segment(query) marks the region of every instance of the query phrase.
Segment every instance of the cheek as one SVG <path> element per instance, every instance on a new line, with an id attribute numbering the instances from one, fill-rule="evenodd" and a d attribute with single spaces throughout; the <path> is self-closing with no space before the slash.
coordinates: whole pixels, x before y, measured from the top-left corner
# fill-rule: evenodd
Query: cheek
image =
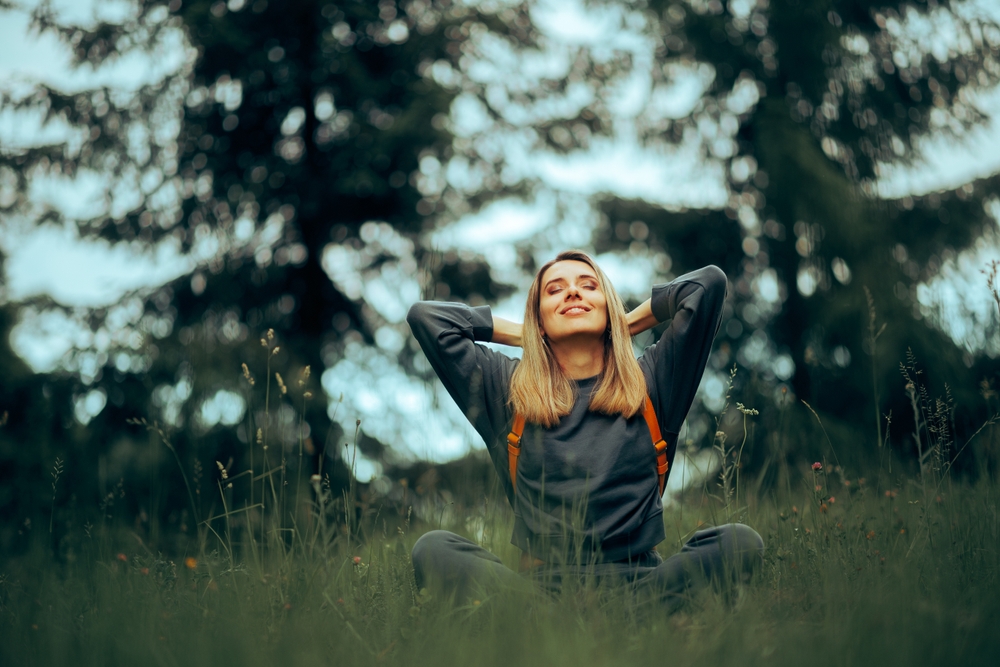
<path id="1" fill-rule="evenodd" d="M 539 303 L 539 322 L 544 330 L 552 321 L 551 308 L 551 304 L 548 303 L 548 300 L 543 297 Z"/>
<path id="2" fill-rule="evenodd" d="M 603 325 L 605 329 L 610 325 L 610 321 L 607 309 L 606 302 L 600 304 L 598 307 L 601 313 L 601 318 L 603 321 Z"/>
<path id="3" fill-rule="evenodd" d="M 600 297 L 594 299 L 593 302 L 596 310 L 600 311 L 602 316 L 607 317 L 607 302 L 603 295 L 598 296 Z"/>

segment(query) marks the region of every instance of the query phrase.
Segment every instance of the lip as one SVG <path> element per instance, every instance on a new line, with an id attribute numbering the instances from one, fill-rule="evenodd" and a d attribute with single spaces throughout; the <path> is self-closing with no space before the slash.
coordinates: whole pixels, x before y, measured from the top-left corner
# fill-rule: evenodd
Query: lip
<path id="1" fill-rule="evenodd" d="M 584 314 L 590 312 L 591 308 L 579 304 L 575 304 L 564 309 L 559 313 L 563 315 L 567 315 Z M 578 310 L 582 312 L 574 313 L 569 312 L 574 310 Z"/>

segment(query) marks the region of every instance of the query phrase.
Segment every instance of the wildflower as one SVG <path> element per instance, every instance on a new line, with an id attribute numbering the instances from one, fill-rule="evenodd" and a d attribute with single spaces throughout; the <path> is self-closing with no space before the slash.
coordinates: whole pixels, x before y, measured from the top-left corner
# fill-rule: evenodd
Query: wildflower
<path id="1" fill-rule="evenodd" d="M 819 510 L 822 513 L 826 513 L 828 509 L 828 505 L 825 503 L 821 503 Z"/>
<path id="2" fill-rule="evenodd" d="M 851 485 L 851 481 L 849 480 L 844 480 L 844 486 L 846 487 L 850 487 Z"/>
<path id="3" fill-rule="evenodd" d="M 818 492 L 822 490 L 822 486 L 820 485 L 815 485 L 814 489 L 817 493 Z"/>
<path id="4" fill-rule="evenodd" d="M 221 462 L 217 461 L 216 462 L 221 475 L 222 480 L 228 480 L 228 473 L 224 465 Z"/>
<path id="5" fill-rule="evenodd" d="M 267 341 L 263 338 L 261 338 L 260 341 L 261 345 L 266 348 L 267 346 Z"/>
<path id="6" fill-rule="evenodd" d="M 827 502 L 830 504 L 834 504 L 836 501 L 835 497 L 831 496 L 828 500 Z"/>
<path id="7" fill-rule="evenodd" d="M 286 602 L 284 605 L 284 610 L 288 611 L 292 609 L 292 606 L 290 602 Z"/>
<path id="8" fill-rule="evenodd" d="M 311 373 L 311 369 L 309 364 L 302 369 L 298 383 L 298 386 L 302 387 L 309 378 Z"/>
<path id="9" fill-rule="evenodd" d="M 798 514 L 799 510 L 797 507 L 798 506 L 792 506 L 792 511 L 794 514 Z"/>
<path id="10" fill-rule="evenodd" d="M 901 534 L 905 534 L 906 532 L 905 528 L 901 528 L 899 532 Z"/>
<path id="11" fill-rule="evenodd" d="M 126 562 L 127 560 L 127 556 L 123 553 L 118 553 L 116 557 L 118 561 Z"/>
<path id="12" fill-rule="evenodd" d="M 149 573 L 149 569 L 148 567 L 144 567 L 139 571 L 144 575 L 148 575 Z"/>
<path id="13" fill-rule="evenodd" d="M 280 350 L 280 346 L 276 346 L 272 351 L 272 356 L 277 355 Z"/>
<path id="14" fill-rule="evenodd" d="M 242 368 L 243 374 L 245 378 L 251 386 L 254 386 L 255 382 L 254 378 L 252 376 L 249 371 L 248 367 L 246 363 L 242 363 Z"/>
<path id="15" fill-rule="evenodd" d="M 875 531 L 874 530 L 870 530 L 866 535 L 866 539 L 870 540 L 874 539 L 875 535 Z"/>
<path id="16" fill-rule="evenodd" d="M 274 331 L 273 329 L 268 329 L 266 333 L 267 339 L 269 341 L 273 340 L 275 336 Z"/>
<path id="17" fill-rule="evenodd" d="M 187 568 L 193 570 L 197 567 L 197 559 L 189 556 L 185 559 L 184 563 Z"/>
<path id="18" fill-rule="evenodd" d="M 257 444 L 262 444 L 263 442 L 263 433 L 262 428 L 258 428 L 256 434 L 256 440 Z"/>
<path id="19" fill-rule="evenodd" d="M 278 386 L 282 394 L 283 395 L 287 394 L 287 388 L 280 374 L 276 372 L 275 374 Z"/>
<path id="20" fill-rule="evenodd" d="M 897 497 L 898 493 L 896 490 L 889 490 L 885 491 L 885 497 L 889 498 L 893 498 Z"/>
<path id="21" fill-rule="evenodd" d="M 337 599 L 337 604 L 342 605 L 346 604 L 345 603 L 342 597 Z"/>
<path id="22" fill-rule="evenodd" d="M 306 391 L 303 395 L 305 399 L 311 399 L 313 395 L 312 392 L 308 391 Z"/>
<path id="23" fill-rule="evenodd" d="M 822 470 L 822 464 L 819 462 L 814 462 L 811 467 L 813 471 L 818 471 Z"/>
<path id="24" fill-rule="evenodd" d="M 361 564 L 361 557 L 359 556 L 355 556 L 352 560 L 355 565 L 357 565 Z"/>

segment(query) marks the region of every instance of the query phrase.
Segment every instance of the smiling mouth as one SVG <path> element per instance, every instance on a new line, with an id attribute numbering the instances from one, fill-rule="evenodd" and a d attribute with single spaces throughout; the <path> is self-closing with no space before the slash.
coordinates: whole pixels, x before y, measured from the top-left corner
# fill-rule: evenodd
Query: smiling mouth
<path id="1" fill-rule="evenodd" d="M 567 315 L 572 314 L 580 314 L 589 312 L 589 309 L 582 306 L 573 306 L 561 312 L 561 314 Z"/>

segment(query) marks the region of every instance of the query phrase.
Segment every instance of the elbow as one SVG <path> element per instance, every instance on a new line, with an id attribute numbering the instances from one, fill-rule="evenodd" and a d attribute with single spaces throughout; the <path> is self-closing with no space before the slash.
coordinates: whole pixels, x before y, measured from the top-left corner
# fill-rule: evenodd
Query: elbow
<path id="1" fill-rule="evenodd" d="M 412 334 L 420 341 L 428 329 L 428 323 L 431 317 L 428 302 L 422 301 L 418 301 L 409 307 L 406 317 L 406 321 Z"/>
<path id="2" fill-rule="evenodd" d="M 726 287 L 728 282 L 727 276 L 721 268 L 715 265 L 709 265 L 704 268 L 704 283 L 706 287 L 718 289 Z"/>
<path id="3" fill-rule="evenodd" d="M 715 265 L 709 265 L 702 269 L 703 274 L 701 283 L 705 290 L 710 293 L 719 295 L 720 300 L 724 300 L 728 292 L 728 278 L 722 269 Z"/>
<path id="4" fill-rule="evenodd" d="M 426 312 L 427 302 L 419 301 L 412 304 L 407 312 L 406 319 L 407 324 L 413 329 L 415 323 L 422 321 L 426 319 Z"/>

